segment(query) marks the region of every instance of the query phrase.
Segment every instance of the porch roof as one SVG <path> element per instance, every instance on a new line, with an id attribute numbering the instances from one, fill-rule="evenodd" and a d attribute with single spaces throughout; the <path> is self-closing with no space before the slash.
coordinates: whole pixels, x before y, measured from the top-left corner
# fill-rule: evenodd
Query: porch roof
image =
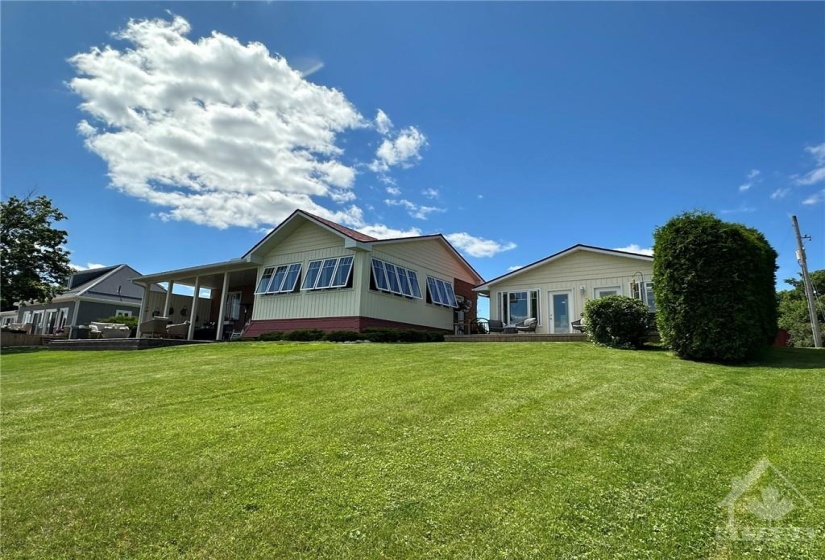
<path id="1" fill-rule="evenodd" d="M 239 259 L 227 261 L 139 276 L 132 279 L 133 283 L 148 284 L 162 282 L 173 282 L 177 285 L 194 286 L 199 277 L 201 288 L 216 289 L 222 289 L 224 274 L 230 273 L 230 285 L 254 285 L 257 278 L 258 264 L 249 260 Z"/>

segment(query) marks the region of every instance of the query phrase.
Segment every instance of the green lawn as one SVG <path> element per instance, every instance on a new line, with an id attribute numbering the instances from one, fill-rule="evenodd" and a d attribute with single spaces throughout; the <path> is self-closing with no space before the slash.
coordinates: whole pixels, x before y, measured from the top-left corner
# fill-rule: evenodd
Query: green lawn
<path id="1" fill-rule="evenodd" d="M 133 352 L 4 352 L 2 359 L 2 512 L 2 553 L 7 558 L 106 558 L 110 557 L 261 558 L 825 558 L 825 353 L 812 350 L 773 350 L 762 362 L 741 368 L 683 362 L 664 351 L 618 351 L 581 344 L 430 344 L 426 345 L 237 343 Z M 744 477 L 761 457 L 767 457 L 786 479 L 771 471 L 748 491 L 754 493 L 771 484 L 796 507 L 776 522 L 754 517 L 740 500 L 736 512 L 738 526 L 769 528 L 763 540 L 733 540 L 716 536 L 728 519 L 719 503 L 731 489 L 732 477 Z"/>

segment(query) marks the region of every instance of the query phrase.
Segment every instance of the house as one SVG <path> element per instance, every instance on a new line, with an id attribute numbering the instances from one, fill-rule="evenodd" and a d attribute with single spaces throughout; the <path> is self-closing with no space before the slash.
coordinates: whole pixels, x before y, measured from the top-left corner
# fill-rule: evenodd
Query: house
<path id="1" fill-rule="evenodd" d="M 432 329 L 452 331 L 455 323 L 466 312 L 466 319 L 474 318 L 476 294 L 472 288 L 484 280 L 441 234 L 380 240 L 298 209 L 240 258 L 223 262 L 141 276 L 133 280 L 145 289 L 141 320 L 149 319 L 154 310 L 168 307 L 159 295 L 145 288 L 161 281 L 170 287 L 185 285 L 194 289 L 190 308 L 207 306 L 190 324 L 188 338 L 193 338 L 196 330 L 213 327 L 215 339 L 225 339 L 230 331 L 243 332 L 243 337 L 253 337 L 267 332 L 306 329 L 359 331 L 371 327 Z M 209 298 L 200 295 L 203 289 L 209 289 Z"/>
<path id="2" fill-rule="evenodd" d="M 66 290 L 47 303 L 39 302 L 20 303 L 13 323 L 31 324 L 31 334 L 54 334 L 72 326 L 87 325 L 91 322 L 114 316 L 135 316 L 139 313 L 141 300 L 143 295 L 142 289 L 132 283 L 130 279 L 141 274 L 126 264 L 111 266 L 74 272 L 68 280 Z M 154 286 L 155 291 L 164 291 L 160 286 Z"/>
<path id="3" fill-rule="evenodd" d="M 644 255 L 579 244 L 569 248 L 475 287 L 475 291 L 490 298 L 490 318 L 501 320 L 506 324 L 517 323 L 532 316 L 538 319 L 537 333 L 551 334 L 572 332 L 571 322 L 580 318 L 587 300 L 612 295 L 622 295 L 642 299 L 652 311 L 656 310 L 653 295 L 653 256 Z"/>

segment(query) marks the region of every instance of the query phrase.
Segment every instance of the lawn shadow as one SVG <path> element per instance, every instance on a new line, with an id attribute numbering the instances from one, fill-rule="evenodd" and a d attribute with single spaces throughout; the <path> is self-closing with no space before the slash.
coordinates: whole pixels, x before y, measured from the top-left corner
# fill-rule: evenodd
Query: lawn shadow
<path id="1" fill-rule="evenodd" d="M 45 351 L 49 351 L 49 348 L 45 346 L 22 346 L 20 347 L 9 347 L 0 349 L 0 355 L 7 355 L 20 354 L 33 353 Z"/>
<path id="2" fill-rule="evenodd" d="M 780 348 L 772 347 L 767 349 L 751 361 L 741 364 L 735 365 L 738 367 L 766 367 L 786 369 L 819 369 L 825 372 L 825 350 L 812 348 Z"/>

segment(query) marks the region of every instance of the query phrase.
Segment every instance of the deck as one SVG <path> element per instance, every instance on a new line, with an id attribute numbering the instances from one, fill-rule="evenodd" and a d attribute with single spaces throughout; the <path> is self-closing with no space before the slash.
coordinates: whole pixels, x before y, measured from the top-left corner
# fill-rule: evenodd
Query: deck
<path id="1" fill-rule="evenodd" d="M 495 334 L 447 335 L 444 338 L 445 342 L 588 342 L 587 335 L 578 333 L 574 334 L 545 334 L 527 333 L 505 334 L 493 333 Z"/>

